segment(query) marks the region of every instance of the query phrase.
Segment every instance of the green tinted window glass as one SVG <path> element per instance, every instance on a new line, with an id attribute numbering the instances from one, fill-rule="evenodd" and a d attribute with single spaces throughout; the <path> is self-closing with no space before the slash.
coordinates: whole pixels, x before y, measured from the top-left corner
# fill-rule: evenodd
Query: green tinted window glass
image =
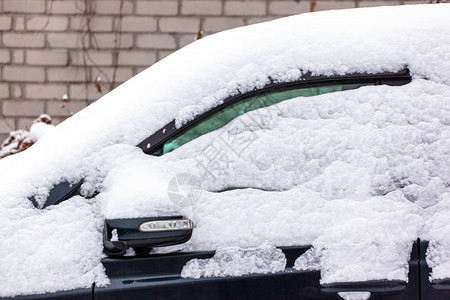
<path id="1" fill-rule="evenodd" d="M 339 91 L 355 89 L 365 85 L 373 85 L 373 83 L 362 83 L 360 84 L 344 84 L 324 86 L 319 87 L 295 88 L 287 90 L 264 93 L 256 95 L 230 105 L 218 112 L 197 123 L 187 130 L 179 135 L 167 141 L 159 151 L 157 151 L 152 155 L 163 155 L 207 133 L 211 132 L 220 128 L 227 124 L 237 117 L 251 111 L 278 103 L 290 99 L 300 97 L 309 97 Z"/>

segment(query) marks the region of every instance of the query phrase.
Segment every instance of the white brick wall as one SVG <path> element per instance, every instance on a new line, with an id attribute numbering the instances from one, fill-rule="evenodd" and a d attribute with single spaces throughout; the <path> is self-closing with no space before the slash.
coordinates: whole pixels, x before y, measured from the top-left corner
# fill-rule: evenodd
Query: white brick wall
<path id="1" fill-rule="evenodd" d="M 273 1 L 269 3 L 269 14 L 274 15 L 281 15 L 283 16 L 291 14 L 297 14 L 307 12 L 311 11 L 310 10 L 311 6 L 310 2 L 283 1 Z"/>
<path id="2" fill-rule="evenodd" d="M 45 67 L 46 66 L 63 66 L 68 65 L 68 50 L 52 50 L 54 49 L 49 50 L 26 50 L 26 64 L 31 65 L 37 65 Z"/>
<path id="3" fill-rule="evenodd" d="M 52 116 L 59 117 L 67 117 L 79 111 L 87 106 L 87 103 L 84 101 L 72 101 L 64 106 L 59 102 L 54 101 L 50 101 L 46 103 L 46 112 Z"/>
<path id="4" fill-rule="evenodd" d="M 157 26 L 157 22 L 155 18 L 146 16 L 129 16 L 127 17 L 123 17 L 122 20 L 122 31 L 125 32 L 152 32 L 156 31 Z"/>
<path id="5" fill-rule="evenodd" d="M 74 50 L 70 52 L 70 64 L 74 66 L 85 66 L 83 65 L 92 66 L 111 66 L 113 58 L 113 53 L 104 51 L 92 50 L 87 52 L 82 50 Z"/>
<path id="6" fill-rule="evenodd" d="M 44 101 L 24 100 L 17 101 L 13 100 L 9 100 L 2 103 L 2 112 L 6 117 L 11 116 L 28 116 L 33 117 L 37 114 L 44 113 Z"/>
<path id="7" fill-rule="evenodd" d="M 15 82 L 45 82 L 45 72 L 44 68 L 38 67 L 23 66 L 15 65 L 10 66 L 4 66 L 3 68 L 2 77 L 4 82 L 9 82 L 11 86 L 11 84 Z"/>
<path id="8" fill-rule="evenodd" d="M 4 31 L 9 30 L 12 28 L 12 17 L 6 16 L 0 16 L 0 30 Z"/>
<path id="9" fill-rule="evenodd" d="M 245 16 L 249 15 L 254 16 L 260 16 L 266 14 L 266 9 L 267 3 L 264 1 L 225 1 L 225 15 L 230 16 Z"/>
<path id="10" fill-rule="evenodd" d="M 3 34 L 3 47 L 26 48 L 43 48 L 45 45 L 45 35 L 42 33 L 33 33 L 29 32 L 17 33 L 12 33 L 8 32 Z"/>
<path id="11" fill-rule="evenodd" d="M 113 29 L 113 20 L 115 19 L 108 16 L 99 16 L 99 15 L 94 18 L 89 19 L 89 29 L 93 32 L 111 32 Z M 88 21 L 86 17 L 76 15 L 72 15 L 70 18 L 70 29 L 73 31 L 80 31 L 87 32 L 87 25 Z"/>
<path id="12" fill-rule="evenodd" d="M 92 35 L 91 39 L 92 43 L 92 48 L 97 49 L 112 49 L 116 48 L 123 49 L 128 49 L 133 47 L 134 36 L 131 34 L 123 33 L 118 36 L 113 33 L 97 33 Z"/>
<path id="13" fill-rule="evenodd" d="M 28 99 L 53 100 L 55 99 L 60 100 L 62 96 L 67 93 L 67 88 L 65 84 L 30 84 L 25 85 L 25 93 L 24 98 Z"/>
<path id="14" fill-rule="evenodd" d="M 216 32 L 241 26 L 245 25 L 245 21 L 243 18 L 231 17 L 207 17 L 204 19 L 203 26 L 203 30 L 208 33 Z"/>
<path id="15" fill-rule="evenodd" d="M 197 32 L 200 28 L 200 19 L 196 18 L 180 17 L 169 17 L 160 19 L 159 23 L 159 27 L 162 32 L 178 33 L 178 32 L 182 33 L 191 32 Z"/>
<path id="16" fill-rule="evenodd" d="M 172 49 L 176 48 L 176 40 L 174 36 L 169 34 L 140 34 L 136 36 L 136 43 L 139 48 L 150 49 Z"/>
<path id="17" fill-rule="evenodd" d="M 173 16 L 178 14 L 178 1 L 172 1 L 168 0 L 164 1 L 149 1 L 144 0 L 140 1 L 136 1 L 135 6 L 136 4 L 136 14 L 141 15 L 167 16 Z"/>
<path id="18" fill-rule="evenodd" d="M 69 23 L 69 18 L 65 16 L 55 16 L 49 17 L 44 15 L 40 16 L 41 15 L 37 15 L 31 17 L 26 20 L 26 31 L 63 31 L 67 30 Z"/>
<path id="19" fill-rule="evenodd" d="M 428 3 L 429 0 L 241 0 L 92 0 L 88 1 L 74 0 L 0 0 L 0 143 L 11 129 L 29 128 L 34 118 L 45 112 L 52 115 L 57 123 L 96 100 L 108 91 L 154 63 L 193 41 L 200 29 L 207 35 L 223 30 L 270 20 L 288 15 L 320 10 L 413 3 Z M 94 82 L 99 75 L 101 78 L 102 93 L 98 92 Z M 61 99 L 65 93 L 72 101 L 63 107 Z"/>
<path id="20" fill-rule="evenodd" d="M 201 0 L 203 1 L 182 1 L 181 6 L 181 11 L 182 15 L 221 15 L 222 13 L 222 1 L 208 0 L 210 1 Z"/>
<path id="21" fill-rule="evenodd" d="M 85 10 L 85 8 L 84 1 L 72 0 L 54 0 L 56 1 L 52 1 L 51 6 L 51 13 L 56 15 L 57 14 L 67 14 L 71 15 L 76 14 L 82 14 Z M 46 0 L 46 2 L 50 2 L 51 1 Z"/>
<path id="22" fill-rule="evenodd" d="M 83 44 L 85 47 L 89 47 L 89 41 L 88 36 L 82 33 L 70 32 L 61 32 L 57 33 L 49 33 L 47 36 L 47 40 L 49 48 L 57 48 L 61 49 L 74 48 L 79 48 L 77 49 L 83 48 Z"/>
<path id="23" fill-rule="evenodd" d="M 146 51 L 126 51 L 128 52 L 123 52 L 119 53 L 118 59 L 119 65 L 124 66 L 141 66 L 145 64 L 147 65 L 151 65 L 157 61 L 157 57 L 156 52 Z"/>
<path id="24" fill-rule="evenodd" d="M 0 49 L 0 63 L 5 64 L 9 63 L 11 60 L 11 58 L 10 51 L 9 51 L 5 49 Z"/>
<path id="25" fill-rule="evenodd" d="M 0 99 L 8 99 L 9 97 L 9 85 L 7 84 L 2 84 L 4 83 L 0 84 Z"/>
<path id="26" fill-rule="evenodd" d="M 316 1 L 316 5 L 313 5 L 313 9 L 316 11 L 328 10 L 333 9 L 342 9 L 351 8 L 355 7 L 355 3 L 353 3 L 349 1 Z"/>
<path id="27" fill-rule="evenodd" d="M 13 118 L 2 118 L 0 121 L 0 134 L 4 135 L 9 133 L 9 132 L 15 128 L 15 119 Z"/>
<path id="28" fill-rule="evenodd" d="M 46 10 L 46 1 L 44 0 L 3 0 L 3 12 L 8 13 L 44 13 Z"/>

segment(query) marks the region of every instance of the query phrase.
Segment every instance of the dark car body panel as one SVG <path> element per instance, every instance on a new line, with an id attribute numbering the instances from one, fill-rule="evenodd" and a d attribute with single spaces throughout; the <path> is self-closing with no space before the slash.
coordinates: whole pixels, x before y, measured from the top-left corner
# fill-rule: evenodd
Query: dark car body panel
<path id="1" fill-rule="evenodd" d="M 271 274 L 254 274 L 237 277 L 215 277 L 195 279 L 181 277 L 180 273 L 184 265 L 191 259 L 204 259 L 213 257 L 214 252 L 173 253 L 132 257 L 104 258 L 102 262 L 112 283 L 105 287 L 95 287 L 42 295 L 21 296 L 14 299 L 136 299 L 325 299 L 342 299 L 336 294 L 340 292 L 371 291 L 371 299 L 420 299 L 424 300 L 445 299 L 450 299 L 450 280 L 444 280 L 432 282 L 428 281 L 430 270 L 426 263 L 425 256 L 428 242 L 416 241 L 413 246 L 409 263 L 408 282 L 386 280 L 362 282 L 337 283 L 320 285 L 320 271 L 298 271 L 292 268 L 297 258 L 309 249 L 309 247 L 280 247 L 287 258 L 287 266 L 285 271 Z"/>
<path id="2" fill-rule="evenodd" d="M 77 289 L 68 291 L 64 291 L 53 293 L 42 294 L 25 296 L 19 296 L 12 298 L 0 298 L 1 299 L 9 299 L 32 300 L 42 300 L 46 299 L 53 300 L 92 300 L 93 296 L 94 288 L 94 284 L 91 288 L 81 289 Z"/>
<path id="3" fill-rule="evenodd" d="M 336 293 L 340 291 L 372 291 L 372 299 L 418 299 L 418 281 L 417 246 L 414 246 L 410 263 L 410 282 L 392 281 L 364 282 L 335 284 L 320 286 L 320 271 L 300 271 L 293 269 L 294 261 L 311 247 L 281 247 L 287 259 L 287 267 L 285 271 L 271 274 L 254 274 L 237 277 L 220 277 L 193 279 L 180 277 L 181 270 L 187 261 L 194 258 L 208 258 L 213 256 L 215 252 L 176 254 L 166 257 L 148 257 L 136 258 L 130 270 L 122 270 L 128 274 L 124 276 L 120 265 L 128 265 L 120 259 L 105 259 L 104 263 L 112 283 L 109 287 L 101 288 L 95 288 L 94 299 L 214 299 L 340 299 Z"/>

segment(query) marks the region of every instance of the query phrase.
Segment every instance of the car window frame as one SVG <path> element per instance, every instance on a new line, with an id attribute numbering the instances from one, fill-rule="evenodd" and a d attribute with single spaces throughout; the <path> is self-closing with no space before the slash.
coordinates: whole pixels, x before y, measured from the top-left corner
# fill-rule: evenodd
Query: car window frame
<path id="1" fill-rule="evenodd" d="M 295 81 L 278 83 L 273 81 L 262 88 L 248 92 L 235 95 L 224 100 L 221 104 L 198 116 L 178 128 L 175 125 L 175 120 L 173 120 L 149 136 L 137 145 L 146 154 L 150 155 L 153 153 L 167 141 L 179 134 L 181 134 L 192 126 L 220 110 L 227 107 L 232 104 L 257 94 L 274 91 L 278 89 L 293 87 L 309 87 L 325 85 L 352 83 L 373 82 L 377 85 L 386 84 L 396 86 L 407 84 L 413 80 L 407 67 L 395 72 L 385 72 L 369 74 L 370 73 L 355 73 L 344 75 L 320 76 L 314 75 L 310 73 L 305 73 L 302 77 Z M 78 194 L 81 186 L 83 183 L 83 179 L 76 183 L 70 183 L 63 181 L 55 185 L 51 190 L 45 202 L 41 208 L 32 195 L 30 198 L 31 203 L 37 208 L 43 209 L 49 206 L 57 204 L 68 199 L 74 195 Z"/>
<path id="2" fill-rule="evenodd" d="M 184 133 L 188 129 L 200 122 L 206 118 L 235 103 L 263 93 L 268 93 L 291 88 L 304 88 L 343 84 L 372 83 L 375 85 L 385 85 L 398 86 L 410 83 L 412 79 L 408 68 L 404 68 L 397 72 L 365 73 L 355 73 L 343 75 L 331 75 L 333 76 L 314 75 L 307 73 L 297 80 L 289 82 L 274 82 L 273 80 L 262 88 L 239 94 L 227 98 L 222 103 L 203 113 L 197 116 L 192 120 L 177 128 L 175 124 L 175 119 L 168 123 L 164 126 L 145 139 L 137 145 L 145 154 L 152 155 L 169 140 Z"/>

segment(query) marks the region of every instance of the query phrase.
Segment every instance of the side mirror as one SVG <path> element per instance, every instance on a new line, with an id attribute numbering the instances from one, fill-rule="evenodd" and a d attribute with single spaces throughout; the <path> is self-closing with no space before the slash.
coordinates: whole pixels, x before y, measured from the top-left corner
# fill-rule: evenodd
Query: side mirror
<path id="1" fill-rule="evenodd" d="M 103 235 L 104 252 L 110 256 L 122 256 L 128 248 L 143 249 L 149 252 L 152 248 L 157 247 L 169 246 L 187 242 L 192 237 L 193 225 L 192 221 L 182 216 L 171 216 L 169 217 L 156 217 L 144 218 L 122 219 L 115 219 L 105 220 Z"/>

